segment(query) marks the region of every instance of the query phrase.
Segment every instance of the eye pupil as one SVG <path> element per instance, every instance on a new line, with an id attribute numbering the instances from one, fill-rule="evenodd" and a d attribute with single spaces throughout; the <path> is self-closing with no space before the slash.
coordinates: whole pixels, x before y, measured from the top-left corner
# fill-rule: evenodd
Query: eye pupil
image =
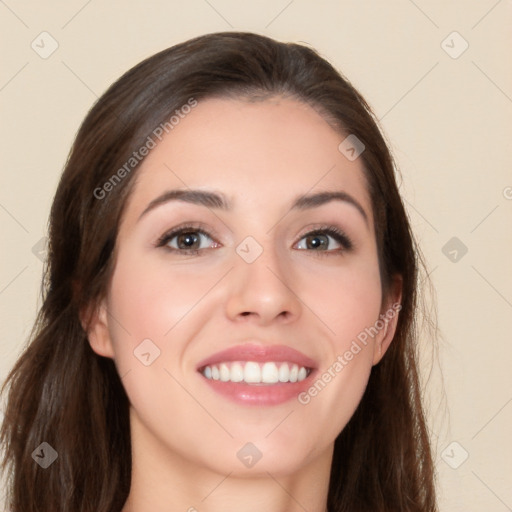
<path id="1" fill-rule="evenodd" d="M 183 242 L 185 248 L 189 248 L 191 247 L 198 242 L 199 238 L 198 236 L 194 234 L 189 232 L 190 233 L 184 233 L 180 234 L 177 238 L 178 247 L 182 246 L 181 245 L 181 242 Z"/>
<path id="2" fill-rule="evenodd" d="M 328 245 L 328 241 L 325 240 L 326 236 L 324 235 L 311 235 L 307 237 L 307 242 L 308 248 L 326 247 Z"/>

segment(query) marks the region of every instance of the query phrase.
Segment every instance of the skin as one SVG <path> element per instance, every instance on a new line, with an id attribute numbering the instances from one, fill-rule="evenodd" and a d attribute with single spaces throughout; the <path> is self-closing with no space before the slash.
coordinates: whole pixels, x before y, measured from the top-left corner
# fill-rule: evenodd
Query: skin
<path id="1" fill-rule="evenodd" d="M 300 350 L 318 363 L 320 375 L 348 350 L 356 336 L 400 299 L 400 286 L 396 283 L 389 297 L 382 298 L 372 211 L 360 157 L 350 162 L 337 148 L 345 137 L 335 131 L 309 106 L 289 98 L 276 97 L 258 102 L 218 99 L 202 100 L 150 153 L 137 172 L 137 181 L 122 217 L 115 253 L 115 267 L 106 298 L 98 307 L 88 337 L 94 352 L 114 359 L 131 404 L 130 420 L 133 458 L 131 491 L 123 512 L 211 511 L 242 510 L 246 512 L 325 511 L 334 440 L 353 414 L 364 392 L 372 366 L 378 363 L 392 341 L 398 314 L 305 406 L 294 399 L 280 405 L 260 407 L 236 404 L 212 391 L 196 369 L 197 363 L 213 353 L 252 339 L 264 345 L 285 344 Z M 199 222 L 212 238 L 202 237 L 199 254 L 179 254 L 154 245 L 163 233 L 187 221 Z M 232 204 L 230 212 L 181 201 L 168 202 L 139 217 L 151 201 L 166 190 L 191 188 L 223 193 Z M 365 210 L 368 220 L 349 202 L 335 201 L 302 211 L 289 211 L 293 199 L 302 194 L 334 190 L 349 193 Z M 308 231 L 326 225 L 340 228 L 353 240 L 353 250 L 344 250 L 337 241 L 323 234 L 328 251 L 306 245 Z M 264 251 L 253 263 L 248 263 L 234 250 L 248 235 L 254 238 Z M 143 339 L 151 339 L 161 354 L 147 367 L 133 355 Z M 246 468 L 236 454 L 249 441 L 263 454 L 254 467 Z"/>

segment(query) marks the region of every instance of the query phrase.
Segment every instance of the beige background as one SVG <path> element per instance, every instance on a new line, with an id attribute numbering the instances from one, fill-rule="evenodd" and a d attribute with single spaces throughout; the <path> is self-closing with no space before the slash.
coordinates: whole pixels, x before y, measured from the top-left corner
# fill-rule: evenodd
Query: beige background
<path id="1" fill-rule="evenodd" d="M 421 243 L 437 293 L 441 339 L 439 358 L 444 378 L 445 399 L 440 393 L 439 371 L 432 374 L 430 395 L 433 406 L 430 417 L 439 481 L 441 512 L 512 511 L 512 348 L 510 333 L 512 326 L 511 218 L 512 210 L 512 0 L 453 1 L 397 0 L 390 2 L 344 0 L 290 0 L 242 2 L 227 0 L 101 2 L 97 0 L 40 3 L 9 0 L 0 2 L 0 35 L 4 61 L 0 73 L 1 136 L 2 151 L 0 201 L 1 243 L 0 302 L 1 313 L 0 376 L 3 380 L 26 340 L 38 306 L 42 264 L 37 244 L 45 234 L 47 216 L 56 185 L 76 130 L 92 103 L 117 77 L 140 60 L 168 46 L 203 33 L 227 30 L 250 30 L 288 41 L 303 41 L 315 47 L 353 82 L 374 108 L 403 173 L 402 189 L 417 237 Z M 51 56 L 39 55 L 51 48 L 51 37 L 59 43 Z M 461 244 L 468 248 L 463 256 Z"/>

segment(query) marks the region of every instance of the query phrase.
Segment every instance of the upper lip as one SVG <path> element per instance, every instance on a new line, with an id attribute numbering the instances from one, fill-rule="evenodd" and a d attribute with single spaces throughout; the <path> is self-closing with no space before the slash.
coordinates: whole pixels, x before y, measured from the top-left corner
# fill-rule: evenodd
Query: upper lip
<path id="1" fill-rule="evenodd" d="M 315 361 L 301 352 L 295 349 L 285 345 L 264 345 L 252 343 L 248 343 L 231 347 L 213 354 L 199 363 L 196 368 L 200 370 L 207 366 L 215 365 L 224 362 L 243 361 L 266 362 L 290 362 L 311 369 L 315 369 L 317 365 Z"/>

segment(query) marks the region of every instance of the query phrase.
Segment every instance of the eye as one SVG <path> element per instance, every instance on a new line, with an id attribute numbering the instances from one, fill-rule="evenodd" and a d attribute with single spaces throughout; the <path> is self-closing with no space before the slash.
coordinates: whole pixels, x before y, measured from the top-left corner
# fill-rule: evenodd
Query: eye
<path id="1" fill-rule="evenodd" d="M 214 240 L 207 231 L 196 225 L 184 225 L 175 228 L 163 234 L 158 240 L 155 245 L 157 247 L 163 247 L 170 251 L 185 255 L 200 253 L 204 249 L 220 247 L 221 245 Z M 316 229 L 304 235 L 301 240 L 297 245 L 297 249 L 302 250 L 307 250 L 326 255 L 330 255 L 352 250 L 353 244 L 349 237 L 335 226 L 329 226 Z M 333 243 L 338 246 L 332 247 Z"/>
<path id="2" fill-rule="evenodd" d="M 350 251 L 353 247 L 353 243 L 347 235 L 337 228 L 333 226 L 322 228 L 320 228 L 310 232 L 303 236 L 297 247 L 299 250 L 312 250 L 315 252 L 320 252 L 337 253 L 345 251 Z M 333 241 L 338 244 L 338 247 L 331 247 Z"/>
<path id="3" fill-rule="evenodd" d="M 164 247 L 174 252 L 179 252 L 185 254 L 194 254 L 204 249 L 215 247 L 219 246 L 206 231 L 196 226 L 191 225 L 174 228 L 170 231 L 163 234 L 158 240 L 156 244 L 157 247 Z M 208 239 L 209 240 L 214 243 L 207 244 Z"/>

